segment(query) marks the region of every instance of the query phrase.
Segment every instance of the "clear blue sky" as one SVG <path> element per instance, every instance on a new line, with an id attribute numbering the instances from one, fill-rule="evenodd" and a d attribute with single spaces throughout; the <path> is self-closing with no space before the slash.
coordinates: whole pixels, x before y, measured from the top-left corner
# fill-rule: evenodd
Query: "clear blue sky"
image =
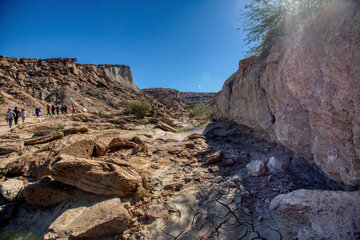
<path id="1" fill-rule="evenodd" d="M 239 19 L 244 0 L 152 0 L 134 1 L 80 0 L 0 0 L 0 55 L 15 57 L 37 58 L 76 57 L 79 63 L 108 64 L 122 64 L 129 65 L 132 69 L 135 82 L 140 88 L 159 87 L 165 87 L 178 89 L 182 91 L 219 91 L 225 81 L 237 68 L 238 61 L 246 56 L 247 48 L 244 43 L 244 33 L 235 29 L 242 25 Z"/>

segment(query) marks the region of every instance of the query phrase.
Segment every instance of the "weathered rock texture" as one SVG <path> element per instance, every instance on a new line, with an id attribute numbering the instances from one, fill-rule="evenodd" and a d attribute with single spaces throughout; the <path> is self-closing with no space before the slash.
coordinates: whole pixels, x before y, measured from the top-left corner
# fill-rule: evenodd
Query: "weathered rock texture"
<path id="1" fill-rule="evenodd" d="M 106 200 L 92 205 L 69 209 L 57 218 L 49 227 L 49 233 L 45 235 L 44 239 L 58 239 L 69 235 L 74 238 L 89 239 L 103 237 L 123 232 L 127 227 L 130 217 L 129 213 L 123 206 L 119 198 L 114 198 L 112 199 Z"/>
<path id="2" fill-rule="evenodd" d="M 51 174 L 54 179 L 58 181 L 78 188 L 84 191 L 101 195 L 113 195 L 126 196 L 134 194 L 137 187 L 142 185 L 142 179 L 140 175 L 129 167 L 121 166 L 111 163 L 92 160 L 62 154 L 52 163 L 51 170 Z"/>
<path id="3" fill-rule="evenodd" d="M 285 146 L 293 151 L 314 159 L 315 163 L 333 180 L 342 185 L 359 188 L 360 184 L 360 68 L 360 1 L 348 0 L 335 0 L 318 15 L 309 20 L 272 49 L 266 60 L 260 60 L 244 75 L 239 71 L 233 74 L 225 83 L 214 105 L 216 119 L 230 121 L 245 125 L 261 136 Z"/>
<path id="4" fill-rule="evenodd" d="M 17 104 L 27 108 L 41 107 L 42 113 L 46 111 L 45 107 L 47 103 L 54 104 L 67 104 L 70 113 L 72 104 L 76 105 L 78 111 L 99 112 L 122 107 L 118 104 L 120 100 L 129 101 L 139 98 L 147 98 L 140 91 L 133 81 L 132 74 L 130 67 L 123 65 L 112 65 L 76 64 L 76 59 L 63 58 L 47 59 L 33 59 L 4 57 L 0 56 L 0 98 L 4 100 L 4 110 Z"/>
<path id="5" fill-rule="evenodd" d="M 360 213 L 360 201 L 359 203 L 360 192 L 325 191 L 300 189 L 287 194 L 280 194 L 271 201 L 270 208 L 278 213 L 280 217 L 282 229 L 285 239 L 292 239 L 297 238 L 301 240 L 314 239 L 349 239 L 359 239 L 360 235 L 359 229 L 360 227 L 360 218 L 358 217 Z"/>
<path id="6" fill-rule="evenodd" d="M 211 102 L 216 95 L 218 93 L 212 92 L 180 92 L 180 96 L 184 99 L 185 104 L 189 105 L 193 105 L 198 104 L 202 102 L 204 103 L 208 103 Z"/>
<path id="7" fill-rule="evenodd" d="M 142 89 L 142 92 L 152 97 L 160 102 L 163 106 L 170 107 L 177 107 L 181 108 L 185 107 L 184 99 L 180 96 L 180 92 L 179 91 L 175 89 L 165 88 L 150 88 L 146 89 Z"/>

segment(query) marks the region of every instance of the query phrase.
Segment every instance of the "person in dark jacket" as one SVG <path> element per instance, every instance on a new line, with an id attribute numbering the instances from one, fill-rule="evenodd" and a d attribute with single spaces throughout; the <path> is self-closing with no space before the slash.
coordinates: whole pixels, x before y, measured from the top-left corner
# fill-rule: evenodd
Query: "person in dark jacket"
<path id="1" fill-rule="evenodd" d="M 20 112 L 17 108 L 16 106 L 13 111 L 15 114 L 14 120 L 14 124 L 17 125 L 18 124 L 18 120 L 20 115 Z"/>
<path id="2" fill-rule="evenodd" d="M 64 105 L 64 110 L 65 116 L 67 113 L 67 107 L 68 106 Z"/>
<path id="3" fill-rule="evenodd" d="M 53 105 L 51 109 L 52 115 L 55 115 L 55 106 Z"/>
<path id="4" fill-rule="evenodd" d="M 56 112 L 58 116 L 59 114 L 59 106 L 57 104 L 56 108 Z"/>

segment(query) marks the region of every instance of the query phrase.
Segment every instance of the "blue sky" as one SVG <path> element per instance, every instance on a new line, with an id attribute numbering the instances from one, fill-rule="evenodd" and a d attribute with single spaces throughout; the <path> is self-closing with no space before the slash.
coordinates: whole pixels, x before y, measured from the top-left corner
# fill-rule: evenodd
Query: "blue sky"
<path id="1" fill-rule="evenodd" d="M 132 69 L 135 82 L 140 88 L 159 87 L 175 88 L 184 91 L 219 91 L 225 81 L 237 68 L 237 64 L 239 60 L 246 57 L 247 48 L 244 43 L 244 32 L 235 29 L 242 25 L 239 19 L 244 0 L 140 0 L 127 1 L 63 0 L 59 1 L 47 0 L 0 0 L 0 55 L 15 57 L 38 58 L 69 57 L 76 57 L 79 63 L 108 64 L 122 64 L 129 65 Z"/>

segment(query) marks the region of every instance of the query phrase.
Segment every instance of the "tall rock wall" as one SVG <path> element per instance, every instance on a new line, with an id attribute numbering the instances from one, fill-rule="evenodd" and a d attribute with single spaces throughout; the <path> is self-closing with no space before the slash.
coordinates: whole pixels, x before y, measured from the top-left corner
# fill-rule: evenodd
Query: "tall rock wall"
<path id="1" fill-rule="evenodd" d="M 218 120 L 232 121 L 248 126 L 261 135 L 311 159 L 332 179 L 341 185 L 353 188 L 360 188 L 360 13 L 360 2 L 355 0 L 335 0 L 318 15 L 312 18 L 276 45 L 266 59 L 260 61 L 243 75 L 240 70 L 232 75 L 225 83 L 215 103 L 215 113 Z"/>
<path id="2" fill-rule="evenodd" d="M 130 67 L 123 65 L 112 65 L 76 64 L 76 59 L 65 58 L 43 59 L 11 58 L 9 57 L 0 57 L 0 101 L 7 108 L 17 106 L 20 108 L 25 108 L 44 107 L 48 104 L 65 104 L 69 106 L 75 104 L 79 111 L 87 111 L 96 112 L 113 110 L 119 107 L 119 102 L 125 100 L 131 100 L 143 97 L 139 89 L 133 81 L 132 74 Z"/>

